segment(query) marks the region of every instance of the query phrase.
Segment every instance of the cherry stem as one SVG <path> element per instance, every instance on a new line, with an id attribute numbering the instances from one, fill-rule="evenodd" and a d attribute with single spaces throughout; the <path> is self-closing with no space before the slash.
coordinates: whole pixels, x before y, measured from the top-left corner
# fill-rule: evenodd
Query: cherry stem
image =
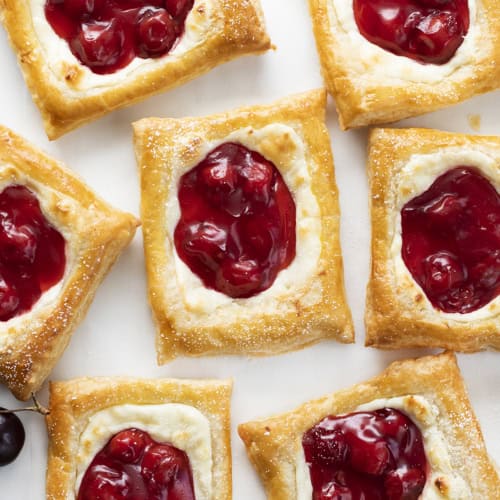
<path id="1" fill-rule="evenodd" d="M 49 415 L 50 411 L 39 403 L 33 392 L 32 394 L 33 406 L 11 410 L 0 410 L 0 414 L 17 413 L 27 411 L 35 412 L 45 416 Z"/>

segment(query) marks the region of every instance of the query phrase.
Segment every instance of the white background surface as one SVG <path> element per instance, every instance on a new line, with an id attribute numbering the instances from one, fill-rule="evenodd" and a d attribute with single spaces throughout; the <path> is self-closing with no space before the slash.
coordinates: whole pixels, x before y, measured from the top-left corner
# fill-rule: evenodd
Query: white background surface
<path id="1" fill-rule="evenodd" d="M 141 231 L 121 257 L 99 290 L 85 320 L 76 331 L 70 345 L 51 376 L 54 381 L 81 376 L 120 375 L 155 377 L 232 377 L 234 381 L 233 406 L 233 479 L 235 500 L 258 500 L 266 498 L 261 485 L 249 463 L 235 430 L 237 423 L 291 409 L 308 399 L 354 384 L 377 374 L 393 360 L 426 353 L 422 351 L 382 352 L 364 347 L 363 310 L 369 263 L 369 222 L 365 168 L 366 130 L 345 132 L 339 130 L 333 104 L 329 102 L 327 124 L 331 134 L 342 212 L 342 242 L 348 300 L 353 313 L 357 337 L 356 344 L 348 346 L 325 342 L 303 351 L 277 357 L 257 359 L 237 358 L 181 359 L 162 367 L 155 366 L 154 330 L 147 302 Z M 132 145 L 131 122 L 145 116 L 168 116 L 201 115 L 230 109 L 242 105 L 269 102 L 289 94 L 321 86 L 322 82 L 307 7 L 306 0 L 262 0 L 270 35 L 278 50 L 259 57 L 246 57 L 222 66 L 183 87 L 124 110 L 118 111 L 50 143 L 46 138 L 39 115 L 26 88 L 4 32 L 0 31 L 0 66 L 2 70 L 0 98 L 0 121 L 74 169 L 105 199 L 118 207 L 138 214 L 139 190 Z M 460 365 L 490 453 L 500 463 L 500 352 L 458 356 Z M 0 500 L 35 500 L 44 498 L 47 438 L 43 418 L 38 415 L 23 414 L 22 419 L 26 427 L 27 441 L 20 457 L 14 464 L 0 469 Z M 423 126 L 458 132 L 475 133 L 470 124 L 470 115 L 481 115 L 480 134 L 500 134 L 499 108 L 500 92 L 476 98 L 447 110 L 406 121 L 396 126 Z M 0 388 L 0 406 L 19 405 L 5 388 Z M 47 403 L 47 385 L 39 394 L 42 403 Z"/>

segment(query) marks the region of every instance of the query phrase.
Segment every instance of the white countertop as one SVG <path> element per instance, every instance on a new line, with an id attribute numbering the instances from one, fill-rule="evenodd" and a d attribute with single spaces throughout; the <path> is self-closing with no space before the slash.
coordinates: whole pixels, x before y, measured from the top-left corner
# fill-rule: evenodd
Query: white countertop
<path id="1" fill-rule="evenodd" d="M 180 359 L 162 367 L 155 366 L 154 330 L 147 302 L 141 232 L 121 257 L 98 291 L 86 318 L 76 331 L 68 348 L 51 376 L 54 381 L 81 376 L 122 375 L 153 377 L 232 377 L 234 381 L 233 410 L 233 479 L 235 500 L 260 500 L 266 498 L 263 489 L 247 458 L 242 444 L 235 431 L 237 423 L 291 409 L 304 401 L 354 384 L 377 374 L 392 360 L 423 354 L 429 351 L 410 351 L 382 352 L 364 347 L 363 311 L 369 261 L 369 222 L 365 168 L 366 130 L 343 132 L 339 130 L 333 104 L 329 102 L 327 123 L 331 136 L 342 208 L 342 242 L 348 299 L 353 313 L 357 336 L 356 344 L 348 346 L 325 342 L 299 352 L 270 358 L 252 359 L 233 357 L 198 359 Z M 145 116 L 167 116 L 202 115 L 230 109 L 241 105 L 270 102 L 283 96 L 322 85 L 306 0 L 262 0 L 270 35 L 278 49 L 259 57 L 247 57 L 231 62 L 180 88 L 107 116 L 51 143 L 46 139 L 40 117 L 26 88 L 4 32 L 0 30 L 0 66 L 2 70 L 0 98 L 0 123 L 8 126 L 74 169 L 105 199 L 118 207 L 138 214 L 139 194 L 130 123 Z M 490 453 L 500 464 L 500 352 L 458 356 L 460 365 Z M 44 491 L 47 441 L 43 419 L 39 415 L 23 414 L 21 418 L 26 426 L 27 440 L 21 455 L 15 463 L 0 469 L 1 498 L 21 500 L 45 499 Z M 476 98 L 447 110 L 402 122 L 396 126 L 423 126 L 458 132 L 500 135 L 500 92 Z M 18 404 L 5 388 L 0 388 L 0 405 L 9 407 Z M 471 115 L 480 115 L 479 131 L 471 129 Z M 39 395 L 42 403 L 47 403 L 46 384 Z"/>

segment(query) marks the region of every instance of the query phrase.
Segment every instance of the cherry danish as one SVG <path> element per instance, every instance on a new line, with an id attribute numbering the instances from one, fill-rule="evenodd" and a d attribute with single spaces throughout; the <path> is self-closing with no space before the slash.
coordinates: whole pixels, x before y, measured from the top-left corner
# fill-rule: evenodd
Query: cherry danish
<path id="1" fill-rule="evenodd" d="M 454 55 L 466 36 L 469 28 L 469 10 L 467 0 L 354 0 L 353 5 L 356 23 L 360 32 L 366 39 L 382 48 L 395 54 L 413 59 L 422 63 L 443 64 L 449 61 Z"/>
<path id="2" fill-rule="evenodd" d="M 193 6 L 194 0 L 47 0 L 45 7 L 46 18 L 58 36 L 66 40 L 72 53 L 86 66 L 99 75 L 112 73 L 128 65 L 135 57 L 144 58 L 156 58 L 167 54 L 184 32 L 186 18 Z"/>
<path id="3" fill-rule="evenodd" d="M 304 434 L 302 441 L 306 461 L 308 465 L 313 489 L 313 500 L 335 500 L 339 499 L 360 500 L 418 500 L 426 482 L 427 464 L 421 431 L 403 412 L 388 407 L 371 412 L 359 412 L 341 416 L 328 416 Z"/>
<path id="4" fill-rule="evenodd" d="M 177 253 L 186 264 L 202 281 L 206 287 L 216 290 L 234 298 L 241 298 L 253 296 L 270 287 L 281 270 L 286 268 L 294 260 L 296 244 L 296 208 L 291 194 L 276 167 L 258 153 L 236 143 L 225 143 L 210 152 L 205 159 L 181 178 L 178 193 L 181 214 L 174 236 Z"/>
<path id="5" fill-rule="evenodd" d="M 460 166 L 448 171 L 436 179 L 429 189 L 406 204 L 401 211 L 402 237 L 402 258 L 413 277 L 423 290 L 433 306 L 447 313 L 469 313 L 484 306 L 497 297 L 500 291 L 500 196 L 492 184 L 476 168 Z"/>

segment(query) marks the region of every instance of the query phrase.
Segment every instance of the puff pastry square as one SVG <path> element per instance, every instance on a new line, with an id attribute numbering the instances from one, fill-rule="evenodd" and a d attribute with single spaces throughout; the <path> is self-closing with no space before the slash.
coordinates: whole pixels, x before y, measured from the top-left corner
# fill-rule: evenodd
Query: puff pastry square
<path id="1" fill-rule="evenodd" d="M 403 56 L 397 56 L 368 41 L 360 33 L 354 17 L 352 3 L 341 0 L 309 0 L 315 36 L 324 78 L 329 91 L 335 99 L 341 127 L 345 129 L 387 123 L 433 111 L 460 102 L 473 96 L 498 88 L 500 55 L 500 34 L 497 28 L 500 22 L 500 16 L 496 0 L 469 0 L 470 18 L 470 27 L 464 41 L 450 61 L 442 65 L 423 64 Z"/>
<path id="2" fill-rule="evenodd" d="M 0 127 L 0 182 L 3 186 L 22 185 L 35 193 L 45 218 L 65 237 L 66 267 L 61 281 L 45 292 L 30 310 L 0 323 L 0 381 L 7 385 L 17 398 L 25 400 L 40 387 L 62 354 L 74 329 L 83 318 L 92 300 L 98 286 L 118 256 L 134 235 L 138 222 L 134 216 L 115 209 L 99 198 L 72 173 L 59 163 L 53 160 L 4 127 Z"/>
<path id="3" fill-rule="evenodd" d="M 500 349 L 500 296 L 495 298 L 481 308 L 469 313 L 447 313 L 433 306 L 422 289 L 413 278 L 402 259 L 401 210 L 404 204 L 426 190 L 440 175 L 454 167 L 461 166 L 476 167 L 499 192 L 500 188 L 500 138 L 463 135 L 423 129 L 375 129 L 370 133 L 368 167 L 370 182 L 370 194 L 372 233 L 371 252 L 371 274 L 367 289 L 366 322 L 366 345 L 391 349 L 409 347 L 441 347 L 458 351 L 472 352 L 491 347 Z"/>
<path id="4" fill-rule="evenodd" d="M 432 473 L 427 475 L 426 489 L 433 488 L 436 497 L 449 499 L 466 498 L 497 499 L 500 486 L 500 478 L 487 453 L 479 425 L 468 400 L 466 390 L 453 354 L 446 353 L 418 359 L 394 362 L 378 376 L 365 382 L 316 400 L 310 401 L 292 411 L 265 419 L 241 424 L 237 430 L 245 445 L 250 459 L 263 481 L 269 500 L 304 500 L 312 497 L 304 494 L 303 484 L 310 482 L 309 473 L 302 448 L 302 435 L 327 416 L 345 415 L 356 411 L 376 409 L 394 405 L 402 397 L 408 410 L 403 410 L 421 429 L 430 428 L 439 436 L 442 448 L 430 450 L 426 443 L 426 454 Z"/>
<path id="5" fill-rule="evenodd" d="M 48 138 L 54 139 L 89 121 L 93 120 L 110 111 L 141 100 L 149 96 L 182 84 L 206 72 L 220 64 L 245 54 L 261 53 L 269 49 L 270 45 L 259 0 L 196 0 L 186 20 L 186 30 L 180 41 L 187 39 L 188 43 L 179 43 L 165 56 L 155 59 L 136 59 L 126 67 L 114 73 L 106 75 L 95 74 L 72 54 L 66 42 L 57 36 L 47 21 L 44 12 L 45 0 L 6 0 L 0 3 L 0 15 L 34 100 L 40 111 Z"/>
<path id="6" fill-rule="evenodd" d="M 150 301 L 157 326 L 157 346 L 159 363 L 163 363 L 179 355 L 236 354 L 267 355 L 304 347 L 322 339 L 331 338 L 344 342 L 353 342 L 352 320 L 344 296 L 343 269 L 339 238 L 339 208 L 329 138 L 324 122 L 325 91 L 313 91 L 288 98 L 269 106 L 255 106 L 204 118 L 167 119 L 151 118 L 134 123 L 136 153 L 141 176 L 143 232 Z M 214 147 L 226 142 L 237 142 L 261 154 L 275 165 L 283 177 L 297 205 L 296 256 L 288 268 L 282 270 L 270 288 L 249 299 L 233 299 L 221 293 L 205 288 L 201 281 L 180 259 L 175 249 L 173 234 L 179 215 L 177 188 L 180 177 L 201 161 Z"/>
<path id="7" fill-rule="evenodd" d="M 184 450 L 189 456 L 196 490 L 198 484 L 204 485 L 203 491 L 194 491 L 200 500 L 230 500 L 232 496 L 230 428 L 230 402 L 232 386 L 231 381 L 116 378 L 98 378 L 84 378 L 50 384 L 50 413 L 47 417 L 47 426 L 49 438 L 47 480 L 47 500 L 64 500 L 76 497 L 78 490 L 77 479 L 85 470 L 97 451 L 117 432 L 133 427 L 150 433 L 156 441 L 170 443 L 176 446 L 178 441 L 186 443 Z M 208 442 L 203 439 L 191 443 L 188 431 L 193 412 L 208 430 L 202 435 Z M 157 411 L 165 411 L 159 405 L 184 409 L 184 419 L 174 420 Z M 203 482 L 196 479 L 204 472 L 205 476 Z M 191 434 L 200 434 L 196 428 L 191 428 Z M 151 427 L 155 421 L 159 425 L 155 430 Z M 99 422 L 107 422 L 110 428 Z"/>

